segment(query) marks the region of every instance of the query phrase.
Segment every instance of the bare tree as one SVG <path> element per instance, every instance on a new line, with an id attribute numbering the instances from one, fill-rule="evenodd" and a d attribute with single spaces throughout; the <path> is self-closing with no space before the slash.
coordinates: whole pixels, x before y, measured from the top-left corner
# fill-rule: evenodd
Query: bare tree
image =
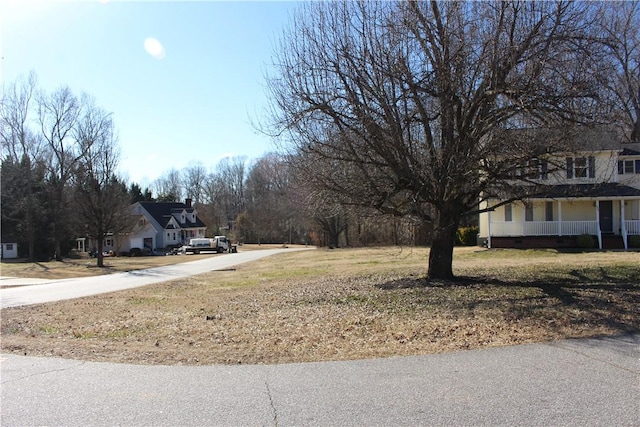
<path id="1" fill-rule="evenodd" d="M 20 78 L 3 89 L 0 105 L 0 135 L 4 156 L 8 157 L 15 161 L 20 161 L 25 155 L 32 160 L 40 157 L 42 150 L 41 140 L 31 131 L 30 122 L 33 118 L 34 99 L 37 91 L 37 75 L 32 71 L 26 78 Z"/>
<path id="2" fill-rule="evenodd" d="M 117 169 L 119 158 L 119 152 L 112 122 L 111 115 L 96 106 L 93 100 L 87 100 L 84 107 L 82 116 L 80 116 L 74 129 L 74 137 L 80 147 L 81 156 L 77 165 L 75 177 L 75 203 L 77 215 L 88 237 L 95 239 L 98 247 L 97 260 L 97 267 L 104 267 L 102 251 L 104 240 L 109 233 L 116 235 L 130 226 L 129 203 L 129 197 L 125 183 L 118 178 Z"/>
<path id="3" fill-rule="evenodd" d="M 184 171 L 184 188 L 186 193 L 186 197 L 192 199 L 194 203 L 203 203 L 203 198 L 204 186 L 206 181 L 207 171 L 202 162 L 196 162 L 189 165 Z"/>
<path id="4" fill-rule="evenodd" d="M 640 141 L 640 22 L 639 5 L 637 1 L 611 3 L 601 2 L 597 23 L 594 27 L 595 32 L 604 38 L 605 54 L 599 60 L 593 62 L 594 67 L 598 70 L 605 97 L 610 95 L 613 108 L 618 112 L 617 123 L 622 125 L 624 134 L 627 140 L 634 141 Z"/>
<path id="5" fill-rule="evenodd" d="M 81 112 L 81 105 L 77 98 L 68 87 L 63 87 L 50 94 L 40 94 L 38 101 L 38 118 L 42 135 L 45 140 L 49 157 L 48 170 L 48 184 L 50 191 L 52 210 L 52 231 L 55 248 L 55 256 L 56 260 L 62 260 L 62 242 L 70 237 L 69 217 L 71 217 L 69 209 L 67 185 L 72 177 L 79 159 L 85 154 L 86 146 L 80 147 L 73 137 L 73 132 Z"/>
<path id="6" fill-rule="evenodd" d="M 287 162 L 282 156 L 272 153 L 264 156 L 253 163 L 249 169 L 246 180 L 245 203 L 245 211 L 249 222 L 245 221 L 243 232 L 245 241 L 270 242 L 286 242 L 298 238 L 301 223 L 298 209 L 294 208 L 292 193 L 293 189 L 291 171 Z"/>
<path id="7" fill-rule="evenodd" d="M 226 226 L 226 217 L 223 212 L 223 208 L 219 202 L 221 199 L 225 188 L 219 174 L 212 172 L 206 175 L 203 187 L 203 200 L 202 204 L 198 209 L 199 215 L 208 226 L 209 232 L 215 235 L 224 226 Z"/>
<path id="8" fill-rule="evenodd" d="M 152 187 L 153 185 L 156 195 L 156 199 L 159 201 L 166 201 L 177 202 L 183 200 L 184 189 L 183 186 L 183 179 L 181 173 L 176 169 L 171 169 L 171 170 L 164 172 L 164 174 L 153 182 Z"/>
<path id="9" fill-rule="evenodd" d="M 221 186 L 221 191 L 217 202 L 222 208 L 229 228 L 233 229 L 233 223 L 238 215 L 244 210 L 245 204 L 245 183 L 247 167 L 247 159 L 244 155 L 238 157 L 224 158 L 218 164 L 216 168 L 217 179 Z"/>
<path id="10" fill-rule="evenodd" d="M 521 185 L 509 187 L 519 163 L 567 148 L 576 124 L 591 123 L 598 117 L 597 81 L 589 73 L 588 60 L 596 42 L 586 32 L 594 4 L 585 2 L 432 2 L 305 2 L 274 56 L 277 72 L 267 80 L 273 102 L 272 133 L 285 135 L 295 151 L 305 153 L 318 182 L 341 203 L 370 207 L 387 214 L 413 217 L 433 224 L 433 241 L 430 253 L 428 275 L 429 279 L 453 279 L 452 258 L 457 227 L 465 216 L 477 213 L 479 199 L 499 186 L 503 189 L 518 189 Z M 530 139 L 508 130 L 530 127 L 567 130 L 560 135 L 548 132 L 546 139 Z"/>

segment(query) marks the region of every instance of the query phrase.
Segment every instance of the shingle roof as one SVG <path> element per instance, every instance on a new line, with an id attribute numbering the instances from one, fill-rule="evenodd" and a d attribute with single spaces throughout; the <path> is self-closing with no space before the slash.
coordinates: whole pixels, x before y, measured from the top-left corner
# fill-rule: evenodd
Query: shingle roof
<path id="1" fill-rule="evenodd" d="M 628 148 L 625 147 L 620 154 L 620 155 L 625 156 L 636 156 L 640 155 L 640 151 L 638 151 Z"/>
<path id="2" fill-rule="evenodd" d="M 536 187 L 532 186 L 524 186 L 519 188 L 520 190 L 518 194 L 519 198 L 532 200 L 559 199 L 581 199 L 610 198 L 614 199 L 625 198 L 629 198 L 633 199 L 640 198 L 640 189 L 617 183 L 600 183 L 598 184 L 569 184 L 541 186 Z M 516 195 L 510 192 L 497 191 L 488 198 L 507 199 Z"/>
<path id="3" fill-rule="evenodd" d="M 172 217 L 172 212 L 180 212 L 184 210 L 188 213 L 194 212 L 194 207 L 188 207 L 186 204 L 178 202 L 139 202 L 140 204 L 163 228 L 167 228 L 167 226 Z M 181 228 L 207 227 L 206 226 L 197 216 L 195 222 L 189 222 L 181 223 L 179 221 Z"/>
<path id="4" fill-rule="evenodd" d="M 640 189 L 635 188 L 617 183 L 602 183 L 598 184 L 592 184 L 556 185 L 543 190 L 531 198 L 595 198 L 599 198 L 610 197 L 614 198 L 625 197 L 640 197 Z"/>

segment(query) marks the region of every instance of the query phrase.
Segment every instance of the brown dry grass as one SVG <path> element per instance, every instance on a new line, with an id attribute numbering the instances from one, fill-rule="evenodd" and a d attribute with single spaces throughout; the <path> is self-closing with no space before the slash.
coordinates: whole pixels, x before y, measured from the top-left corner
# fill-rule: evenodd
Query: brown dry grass
<path id="1" fill-rule="evenodd" d="M 355 359 L 421 354 L 634 331 L 640 330 L 640 254 L 636 252 L 599 252 L 572 254 L 547 251 L 457 249 L 453 269 L 462 280 L 455 283 L 427 283 L 423 280 L 428 249 L 368 248 L 287 253 L 238 267 L 235 271 L 213 272 L 186 279 L 110 294 L 28 307 L 2 310 L 2 350 L 22 354 L 59 356 L 79 359 L 147 364 L 268 363 Z"/>

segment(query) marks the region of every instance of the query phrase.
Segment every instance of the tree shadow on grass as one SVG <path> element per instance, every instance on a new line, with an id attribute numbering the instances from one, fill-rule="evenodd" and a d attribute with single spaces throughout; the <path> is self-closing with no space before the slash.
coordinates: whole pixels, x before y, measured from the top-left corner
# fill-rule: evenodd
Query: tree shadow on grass
<path id="1" fill-rule="evenodd" d="M 34 264 L 41 268 L 45 271 L 47 271 L 51 269 L 46 265 L 40 262 L 35 261 Z"/>
<path id="2" fill-rule="evenodd" d="M 561 279 L 546 278 L 523 280 L 504 280 L 498 277 L 482 277 L 460 276 L 451 281 L 429 281 L 425 278 L 407 277 L 379 284 L 378 288 L 385 291 L 395 291 L 408 290 L 419 293 L 421 289 L 428 291 L 441 291 L 440 298 L 453 309 L 468 313 L 495 310 L 501 311 L 508 319 L 541 318 L 545 316 L 551 322 L 555 321 L 553 316 L 571 318 L 574 323 L 604 325 L 622 333 L 635 332 L 640 331 L 640 272 L 624 271 L 617 275 L 611 273 L 606 269 L 601 268 L 587 271 L 573 270 Z M 529 290 L 534 292 L 517 292 Z"/>

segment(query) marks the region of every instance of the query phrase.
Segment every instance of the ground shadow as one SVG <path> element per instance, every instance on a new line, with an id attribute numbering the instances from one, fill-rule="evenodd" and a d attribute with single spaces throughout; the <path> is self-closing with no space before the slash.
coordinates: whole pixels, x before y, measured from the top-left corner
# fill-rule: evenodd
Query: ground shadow
<path id="1" fill-rule="evenodd" d="M 429 281 L 425 278 L 410 277 L 397 279 L 380 284 L 376 287 L 385 291 L 411 290 L 415 292 L 442 289 L 446 296 L 447 289 L 456 290 L 452 295 L 457 295 L 464 289 L 465 298 L 451 298 L 447 303 L 462 311 L 488 310 L 511 311 L 505 317 L 519 319 L 539 316 L 542 311 L 551 307 L 558 307 L 558 311 L 576 313 L 575 318 L 576 323 L 605 325 L 622 333 L 635 332 L 640 331 L 640 272 L 636 273 L 624 274 L 620 277 L 611 276 L 604 268 L 587 273 L 577 270 L 570 271 L 568 279 L 560 280 L 534 279 L 525 281 L 503 280 L 497 277 L 480 277 L 461 276 L 449 281 Z M 514 292 L 518 289 L 535 289 L 542 292 Z M 496 293 L 490 292 L 487 298 L 487 290 L 496 289 Z"/>

